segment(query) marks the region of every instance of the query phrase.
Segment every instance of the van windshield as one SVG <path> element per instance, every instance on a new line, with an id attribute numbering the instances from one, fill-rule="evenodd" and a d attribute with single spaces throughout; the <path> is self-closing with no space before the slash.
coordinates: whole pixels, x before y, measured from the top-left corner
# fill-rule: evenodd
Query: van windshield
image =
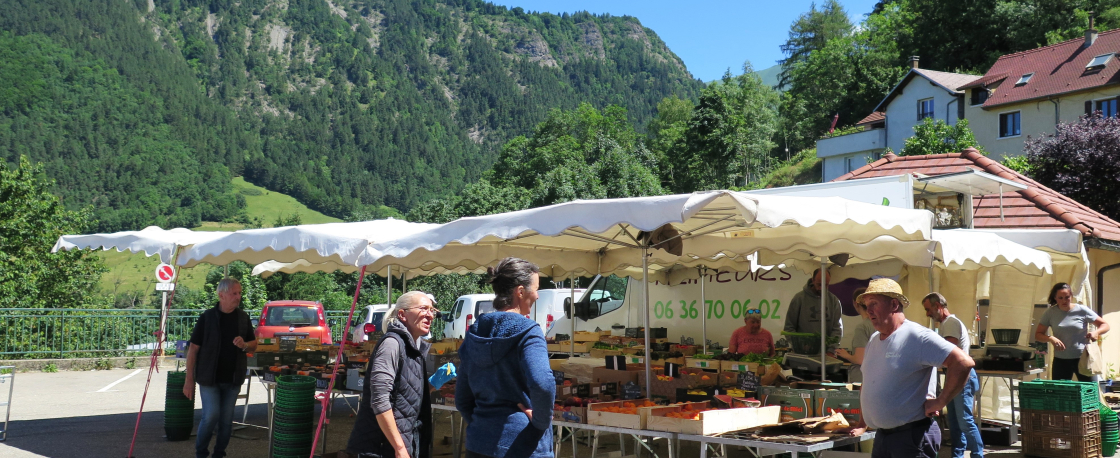
<path id="1" fill-rule="evenodd" d="M 280 307 L 274 306 L 269 308 L 267 319 L 266 323 L 270 326 L 293 326 L 298 327 L 311 326 L 317 322 L 316 317 L 316 311 L 310 308 L 297 306 Z"/>
<path id="2" fill-rule="evenodd" d="M 477 302 L 476 308 L 478 316 L 480 316 L 486 313 L 493 312 L 496 310 L 493 307 L 493 300 L 488 300 L 486 301 L 481 301 Z"/>

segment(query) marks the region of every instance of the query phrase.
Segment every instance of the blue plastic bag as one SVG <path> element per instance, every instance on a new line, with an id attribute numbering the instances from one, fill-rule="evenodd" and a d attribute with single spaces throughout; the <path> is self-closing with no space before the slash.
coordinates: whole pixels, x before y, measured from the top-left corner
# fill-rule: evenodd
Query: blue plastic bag
<path id="1" fill-rule="evenodd" d="M 434 389 L 439 389 L 447 382 L 457 377 L 456 368 L 453 363 L 449 362 L 436 369 L 435 373 L 429 377 L 429 382 Z"/>

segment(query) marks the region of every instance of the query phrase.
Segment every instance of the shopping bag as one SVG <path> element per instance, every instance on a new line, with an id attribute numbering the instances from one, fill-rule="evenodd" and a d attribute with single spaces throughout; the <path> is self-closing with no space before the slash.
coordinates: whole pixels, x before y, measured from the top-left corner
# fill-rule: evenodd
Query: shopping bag
<path id="1" fill-rule="evenodd" d="M 1085 347 L 1079 362 L 1078 370 L 1081 375 L 1090 376 L 1103 374 L 1103 357 L 1099 346 L 1094 342 L 1089 342 Z"/>
<path id="2" fill-rule="evenodd" d="M 434 389 L 439 389 L 447 382 L 457 377 L 456 369 L 453 363 L 449 362 L 436 369 L 435 373 L 429 377 L 429 382 Z"/>

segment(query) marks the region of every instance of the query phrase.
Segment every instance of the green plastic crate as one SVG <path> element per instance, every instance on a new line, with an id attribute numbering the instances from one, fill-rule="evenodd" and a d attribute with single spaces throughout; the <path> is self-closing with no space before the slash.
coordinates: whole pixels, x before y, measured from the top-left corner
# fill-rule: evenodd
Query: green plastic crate
<path id="1" fill-rule="evenodd" d="M 1066 412 L 1085 412 L 1097 410 L 1099 406 L 1099 385 L 1095 382 L 1053 381 L 1052 380 L 1035 380 L 1019 384 L 1020 408 L 1024 410 L 1036 410 Z"/>

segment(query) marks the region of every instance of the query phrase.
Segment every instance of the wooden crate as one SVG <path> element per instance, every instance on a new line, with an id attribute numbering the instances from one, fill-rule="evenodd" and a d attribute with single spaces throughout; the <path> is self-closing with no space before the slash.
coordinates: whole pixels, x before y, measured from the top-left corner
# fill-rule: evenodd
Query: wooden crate
<path id="1" fill-rule="evenodd" d="M 611 350 L 605 349 L 591 348 L 589 352 L 591 358 L 604 358 L 610 356 L 618 356 L 622 354 L 620 350 Z"/>
<path id="2" fill-rule="evenodd" d="M 678 412 L 683 409 L 680 405 L 651 408 L 646 421 L 646 429 L 653 430 L 686 434 L 701 435 L 717 434 L 770 424 L 775 424 L 779 423 L 780 408 L 776 406 L 753 408 L 748 407 L 705 411 L 699 413 L 700 420 L 671 418 L 664 416 L 671 412 Z M 706 407 L 710 406 L 710 401 L 701 403 L 689 403 L 690 405 Z"/>
<path id="3" fill-rule="evenodd" d="M 587 424 L 617 427 L 635 429 L 645 429 L 646 424 L 645 419 L 648 415 L 651 408 L 639 408 L 637 414 L 627 414 L 601 411 L 601 409 L 608 407 L 620 407 L 627 402 L 638 404 L 642 403 L 648 399 L 638 399 L 634 400 L 625 400 L 597 403 L 590 404 L 587 408 Z"/>

